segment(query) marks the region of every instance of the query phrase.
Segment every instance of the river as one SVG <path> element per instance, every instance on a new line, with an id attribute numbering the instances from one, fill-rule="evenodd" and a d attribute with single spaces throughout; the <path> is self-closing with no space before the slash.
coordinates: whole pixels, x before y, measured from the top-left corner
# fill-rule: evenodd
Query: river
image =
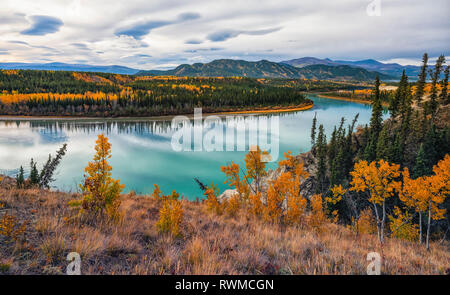
<path id="1" fill-rule="evenodd" d="M 368 124 L 372 110 L 369 105 L 332 99 L 321 98 L 309 93 L 308 97 L 314 101 L 314 106 L 311 110 L 267 115 L 236 115 L 232 117 L 213 120 L 207 125 L 200 124 L 194 125 L 193 120 L 184 121 L 185 126 L 175 125 L 169 120 L 104 120 L 100 119 L 78 120 L 38 120 L 0 121 L 0 174 L 15 175 L 21 165 L 28 171 L 31 157 L 38 162 L 38 169 L 47 159 L 50 152 L 53 156 L 56 150 L 64 143 L 68 144 L 67 152 L 55 174 L 56 181 L 52 183 L 55 188 L 66 191 L 76 191 L 83 176 L 84 168 L 92 158 L 97 133 L 105 133 L 112 144 L 112 157 L 109 161 L 113 168 L 113 177 L 119 179 L 125 186 L 125 191 L 150 194 L 153 190 L 153 183 L 158 184 L 164 193 L 170 193 L 173 189 L 190 199 L 203 196 L 200 189 L 194 178 L 198 178 L 203 183 L 208 184 L 212 181 L 219 186 L 221 191 L 228 188 L 224 182 L 225 178 L 219 167 L 233 161 L 243 166 L 246 152 L 251 144 L 250 140 L 254 134 L 255 126 L 268 126 L 267 134 L 260 128 L 257 136 L 258 142 L 264 139 L 270 149 L 272 159 L 282 159 L 284 152 L 291 151 L 296 154 L 310 150 L 310 137 L 311 125 L 315 112 L 317 116 L 317 124 L 324 124 L 328 139 L 334 126 L 339 124 L 341 117 L 346 117 L 346 127 L 359 112 L 358 125 Z M 267 164 L 270 169 L 278 165 L 274 161 Z M 186 140 L 191 133 L 191 145 L 184 144 Z M 228 141 L 227 134 L 233 134 L 234 141 Z M 245 139 L 245 145 L 241 145 L 243 141 L 238 139 Z M 221 146 L 224 151 L 217 151 Z M 196 148 L 202 151 L 191 151 Z M 216 148 L 212 151 L 204 150 Z M 205 144 L 210 141 L 212 145 Z"/>

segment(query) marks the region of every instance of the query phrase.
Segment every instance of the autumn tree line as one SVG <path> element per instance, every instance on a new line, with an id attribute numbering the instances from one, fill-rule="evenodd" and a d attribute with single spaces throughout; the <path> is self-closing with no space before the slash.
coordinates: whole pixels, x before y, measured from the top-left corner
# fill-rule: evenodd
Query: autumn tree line
<path id="1" fill-rule="evenodd" d="M 202 107 L 205 112 L 212 112 L 274 106 L 296 106 L 306 103 L 310 103 L 297 88 L 272 85 L 255 79 L 238 77 L 230 78 L 148 77 L 120 75 L 100 73 L 88 73 L 19 70 L 15 71 L 0 71 L 0 114 L 11 115 L 53 115 L 110 117 L 121 116 L 141 116 L 172 115 L 186 113 L 192 113 L 195 107 Z"/>

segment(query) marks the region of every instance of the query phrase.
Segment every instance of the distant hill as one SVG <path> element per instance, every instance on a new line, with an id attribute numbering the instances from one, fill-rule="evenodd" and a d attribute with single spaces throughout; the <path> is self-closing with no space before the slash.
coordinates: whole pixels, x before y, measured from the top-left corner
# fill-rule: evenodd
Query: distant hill
<path id="1" fill-rule="evenodd" d="M 326 59 L 322 59 L 311 57 L 304 57 L 302 58 L 289 60 L 280 62 L 282 63 L 301 68 L 311 65 L 317 65 L 317 64 L 333 66 L 342 65 L 346 65 L 350 66 L 363 68 L 370 71 L 376 71 L 388 75 L 397 77 L 401 76 L 403 69 L 404 69 L 407 75 L 412 79 L 416 78 L 420 71 L 420 67 L 418 66 L 407 65 L 405 66 L 395 63 L 382 63 L 373 59 L 369 59 L 356 61 L 332 60 L 327 58 Z"/>
<path id="2" fill-rule="evenodd" d="M 155 70 L 138 72 L 137 75 L 164 75 L 187 76 L 225 77 L 236 76 L 240 76 L 256 78 L 294 78 L 340 80 L 355 80 L 362 81 L 375 79 L 377 74 L 384 80 L 394 79 L 394 77 L 360 68 L 343 65 L 331 66 L 333 65 L 310 65 L 300 68 L 283 63 L 279 63 L 263 60 L 255 62 L 251 62 L 242 60 L 221 59 L 215 60 L 209 63 L 196 63 L 191 65 L 183 64 L 173 69 L 165 71 Z"/>
<path id="3" fill-rule="evenodd" d="M 55 63 L 0 63 L 0 69 L 13 69 L 36 70 L 44 70 L 67 71 L 92 72 L 100 72 L 120 74 L 127 74 L 131 75 L 136 73 L 140 70 L 116 65 L 105 66 L 101 66 L 80 64 L 72 64 L 53 62 Z"/>
<path id="4" fill-rule="evenodd" d="M 335 66 L 335 65 L 339 65 L 339 63 L 334 62 L 331 60 L 327 58 L 328 59 L 321 59 L 313 57 L 304 57 L 302 58 L 294 59 L 286 61 L 282 61 L 281 63 L 287 64 L 292 66 L 301 68 L 304 67 L 317 64 Z"/>

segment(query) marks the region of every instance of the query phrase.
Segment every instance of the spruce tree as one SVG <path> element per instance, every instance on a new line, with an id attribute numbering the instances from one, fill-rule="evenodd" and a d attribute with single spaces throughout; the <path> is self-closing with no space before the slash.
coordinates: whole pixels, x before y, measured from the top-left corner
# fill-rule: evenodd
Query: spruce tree
<path id="1" fill-rule="evenodd" d="M 430 174 L 430 167 L 428 167 L 427 162 L 424 146 L 425 145 L 421 144 L 417 155 L 415 164 L 413 170 L 413 177 L 416 178 L 426 175 Z"/>
<path id="2" fill-rule="evenodd" d="M 377 161 L 383 159 L 386 161 L 391 162 L 391 152 L 390 148 L 391 146 L 390 137 L 389 139 L 387 128 L 385 128 L 387 127 L 383 128 L 379 135 L 376 148 L 376 159 Z"/>
<path id="3" fill-rule="evenodd" d="M 442 70 L 442 66 L 445 62 L 445 58 L 442 54 L 437 60 L 436 62 L 434 71 L 430 71 L 430 75 L 432 80 L 431 84 L 430 105 L 429 110 L 432 116 L 433 119 L 434 117 L 438 106 L 437 97 L 438 99 L 437 92 L 437 84 Z"/>
<path id="4" fill-rule="evenodd" d="M 372 104 L 372 113 L 370 121 L 369 139 L 367 145 L 365 149 L 364 156 L 367 161 L 371 161 L 375 160 L 376 156 L 376 151 L 378 140 L 379 134 L 382 128 L 382 108 L 380 94 L 380 81 L 378 76 L 376 77 L 374 94 Z"/>
<path id="5" fill-rule="evenodd" d="M 24 178 L 24 170 L 22 166 L 20 166 L 19 173 L 16 177 L 16 184 L 18 188 L 23 188 L 25 179 Z"/>
<path id="6" fill-rule="evenodd" d="M 322 124 L 319 126 L 319 130 L 317 140 L 317 159 L 318 165 L 317 172 L 316 176 L 318 185 L 316 189 L 317 192 L 319 193 L 323 192 L 326 178 L 327 166 L 326 167 L 327 148 L 327 144 L 326 137 L 323 125 Z"/>
<path id="7" fill-rule="evenodd" d="M 30 168 L 30 182 L 32 185 L 40 183 L 39 182 L 39 172 L 38 172 L 36 164 L 33 159 L 31 159 Z"/>
<path id="8" fill-rule="evenodd" d="M 399 83 L 399 86 L 396 91 L 394 95 L 392 95 L 390 100 L 389 103 L 389 110 L 391 117 L 395 119 L 396 116 L 398 115 L 401 108 L 402 101 L 403 99 L 405 83 L 407 86 L 407 77 L 405 73 L 405 70 L 403 70 L 402 76 Z"/>
<path id="9" fill-rule="evenodd" d="M 311 143 L 313 149 L 315 145 L 316 132 L 317 114 L 317 112 L 316 111 L 312 122 L 311 135 Z"/>
<path id="10" fill-rule="evenodd" d="M 448 65 L 445 69 L 444 73 L 444 77 L 441 84 L 441 88 L 442 88 L 440 97 L 441 103 L 445 104 L 449 103 L 448 90 L 447 92 L 448 82 L 449 71 L 449 67 Z"/>
<path id="11" fill-rule="evenodd" d="M 427 69 L 428 55 L 426 52 L 423 56 L 422 63 L 421 71 L 420 71 L 416 85 L 416 90 L 414 98 L 418 105 L 420 105 L 424 92 L 427 74 Z"/>

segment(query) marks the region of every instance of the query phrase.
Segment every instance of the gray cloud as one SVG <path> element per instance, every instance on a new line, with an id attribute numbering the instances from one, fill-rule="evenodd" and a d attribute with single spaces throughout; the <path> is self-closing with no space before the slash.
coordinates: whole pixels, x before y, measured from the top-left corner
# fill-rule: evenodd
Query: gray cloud
<path id="1" fill-rule="evenodd" d="M 162 27 L 183 22 L 197 19 L 201 17 L 199 13 L 182 13 L 174 20 L 166 21 L 168 20 L 156 21 L 148 21 L 136 23 L 126 28 L 120 29 L 115 32 L 115 36 L 125 35 L 130 36 L 136 39 L 140 39 L 146 35 L 150 33 L 151 30 Z"/>
<path id="2" fill-rule="evenodd" d="M 203 41 L 196 39 L 188 39 L 190 40 L 186 40 L 185 43 L 186 44 L 196 45 L 199 44 L 203 43 Z"/>
<path id="3" fill-rule="evenodd" d="M 218 31 L 208 35 L 207 39 L 214 42 L 218 42 L 225 41 L 229 39 L 237 37 L 240 35 L 264 35 L 272 33 L 281 30 L 281 26 L 276 28 L 267 29 L 259 30 L 226 30 Z"/>
<path id="4" fill-rule="evenodd" d="M 306 56 L 325 58 L 351 60 L 371 58 L 384 61 L 398 59 L 404 63 L 419 62 L 424 51 L 434 58 L 440 54 L 450 55 L 450 20 L 448 16 L 450 5 L 449 0 L 435 0 L 432 5 L 422 0 L 398 0 L 382 1 L 381 17 L 369 17 L 365 10 L 371 0 L 342 0 L 338 1 L 324 0 L 285 0 L 282 5 L 272 1 L 249 0 L 239 1 L 219 0 L 215 1 L 199 0 L 184 1 L 178 0 L 152 0 L 152 6 L 146 0 L 129 0 L 111 5 L 109 0 L 88 1 L 79 6 L 75 0 L 67 7 L 64 1 L 39 1 L 39 8 L 44 14 L 56 16 L 64 23 L 64 30 L 60 25 L 57 29 L 59 33 L 43 35 L 48 29 L 31 29 L 36 25 L 30 17 L 36 13 L 36 0 L 3 0 L 0 15 L 0 47 L 8 50 L 9 55 L 2 55 L 2 60 L 14 62 L 34 62 L 48 56 L 52 61 L 69 62 L 79 59 L 86 59 L 89 63 L 105 65 L 118 64 L 137 68 L 143 62 L 143 69 L 173 67 L 181 63 L 207 62 L 222 58 L 254 60 L 265 59 L 279 61 Z M 24 30 L 36 35 L 21 35 Z M 150 41 L 144 38 L 148 33 L 152 37 Z M 145 53 L 151 57 L 137 56 Z M 108 13 L 103 12 L 108 5 Z"/>
<path id="5" fill-rule="evenodd" d="M 27 42 L 23 41 L 15 40 L 11 40 L 13 41 L 8 41 L 8 43 L 15 44 L 19 44 L 28 46 L 29 44 Z"/>
<path id="6" fill-rule="evenodd" d="M 59 19 L 55 17 L 42 15 L 35 15 L 30 17 L 32 23 L 31 27 L 27 29 L 22 31 L 21 34 L 26 35 L 44 35 L 54 33 L 58 31 L 59 31 L 59 29 L 63 24 L 63 22 Z"/>
<path id="7" fill-rule="evenodd" d="M 89 50 L 89 48 L 86 44 L 82 43 L 71 43 L 71 45 L 81 50 Z"/>

